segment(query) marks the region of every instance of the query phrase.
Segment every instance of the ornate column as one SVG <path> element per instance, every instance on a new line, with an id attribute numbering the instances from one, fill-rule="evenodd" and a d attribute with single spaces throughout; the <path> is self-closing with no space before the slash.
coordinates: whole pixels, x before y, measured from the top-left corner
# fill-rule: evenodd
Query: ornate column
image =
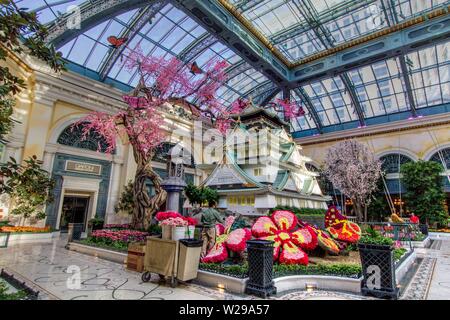
<path id="1" fill-rule="evenodd" d="M 109 221 L 110 217 L 114 217 L 115 212 L 114 211 L 114 207 L 119 199 L 120 195 L 120 190 L 121 184 L 120 186 L 121 179 L 123 159 L 120 157 L 114 156 L 114 160 L 113 160 L 111 177 L 110 184 L 110 188 L 108 196 L 108 205 L 107 203 L 105 222 L 110 223 Z"/>

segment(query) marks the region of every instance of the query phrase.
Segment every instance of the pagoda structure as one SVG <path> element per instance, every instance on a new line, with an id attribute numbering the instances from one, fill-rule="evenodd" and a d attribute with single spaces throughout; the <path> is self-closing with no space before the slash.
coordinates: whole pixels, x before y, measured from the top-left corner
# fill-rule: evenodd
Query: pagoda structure
<path id="1" fill-rule="evenodd" d="M 328 196 L 324 196 L 317 181 L 317 174 L 309 171 L 304 164 L 312 160 L 301 154 L 301 146 L 295 142 L 289 132 L 289 125 L 278 117 L 277 113 L 255 106 L 251 105 L 235 117 L 236 124 L 226 138 L 223 148 L 223 157 L 220 163 L 201 166 L 208 176 L 201 184 L 217 190 L 220 196 L 218 208 L 230 210 L 247 216 L 257 216 L 266 214 L 268 210 L 280 205 L 301 208 L 327 208 L 326 202 L 330 200 Z"/>

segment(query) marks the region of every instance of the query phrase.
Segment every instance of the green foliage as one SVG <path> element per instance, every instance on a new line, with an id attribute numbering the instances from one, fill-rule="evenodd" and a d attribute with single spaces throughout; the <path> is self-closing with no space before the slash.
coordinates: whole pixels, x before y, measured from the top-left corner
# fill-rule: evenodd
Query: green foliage
<path id="1" fill-rule="evenodd" d="M 407 163 L 401 166 L 402 181 L 407 191 L 404 197 L 407 208 L 412 212 L 419 217 L 422 222 L 444 224 L 448 217 L 445 211 L 444 205 L 445 197 L 445 193 L 443 189 L 443 177 L 440 175 L 443 171 L 443 167 L 439 163 L 431 161 L 421 161 Z"/>
<path id="2" fill-rule="evenodd" d="M 363 244 L 384 245 L 392 246 L 395 242 L 390 238 L 384 237 L 377 231 L 371 227 L 368 227 L 363 234 L 360 240 L 359 239 L 359 243 Z"/>
<path id="3" fill-rule="evenodd" d="M 132 215 L 134 211 L 135 206 L 134 205 L 134 191 L 133 193 L 134 183 L 130 180 L 127 185 L 124 187 L 124 191 L 122 193 L 118 202 L 114 207 L 115 213 L 123 212 Z"/>
<path id="4" fill-rule="evenodd" d="M 147 232 L 151 235 L 157 235 L 162 233 L 162 227 L 160 225 L 156 224 L 151 224 L 148 229 Z"/>
<path id="5" fill-rule="evenodd" d="M 210 207 L 218 203 L 219 197 L 217 191 L 208 187 L 198 187 L 191 183 L 185 187 L 184 192 L 189 201 L 193 205 L 201 205 L 206 204 Z"/>
<path id="6" fill-rule="evenodd" d="M 112 241 L 105 239 L 101 238 L 97 239 L 92 237 L 88 237 L 87 239 L 84 239 L 79 242 L 81 243 L 90 246 L 102 248 L 122 252 L 127 252 L 128 248 L 128 243 L 125 243 L 121 241 Z"/>
<path id="7" fill-rule="evenodd" d="M 102 228 L 104 224 L 104 219 L 98 218 L 93 218 L 89 220 L 89 224 L 91 224 L 94 228 L 94 229 L 98 228 Z"/>
<path id="8" fill-rule="evenodd" d="M 358 278 L 361 273 L 361 267 L 356 264 L 321 264 L 304 266 L 302 265 L 292 265 L 274 264 L 273 270 L 275 278 L 290 275 L 324 275 L 345 277 Z M 202 270 L 222 274 L 239 278 L 244 278 L 248 276 L 248 265 L 246 264 L 233 265 L 219 264 L 209 264 L 201 263 L 199 267 Z"/>
<path id="9" fill-rule="evenodd" d="M 27 295 L 24 291 L 20 291 L 12 293 L 8 292 L 8 288 L 6 284 L 3 280 L 0 279 L 0 300 L 21 300 L 26 298 L 28 296 Z"/>
<path id="10" fill-rule="evenodd" d="M 407 249 L 403 248 L 398 248 L 394 249 L 393 253 L 394 261 L 399 261 L 407 251 Z"/>
<path id="11" fill-rule="evenodd" d="M 37 160 L 36 155 L 24 161 L 24 164 L 18 164 L 14 158 L 10 158 L 10 161 L 0 165 L 0 173 L 4 178 L 0 183 L 0 194 L 7 193 L 11 198 L 12 204 L 14 208 L 10 213 L 14 215 L 19 215 L 26 219 L 32 217 L 41 220 L 46 216 L 43 210 L 43 206 L 53 201 L 52 191 L 55 183 L 47 171 L 41 169 L 41 162 Z"/>
<path id="12" fill-rule="evenodd" d="M 296 207 L 284 206 L 279 205 L 269 211 L 270 214 L 278 210 L 285 210 L 290 211 L 297 215 L 298 216 L 310 216 L 325 215 L 327 211 L 326 209 L 305 208 L 298 208 Z"/>
<path id="13" fill-rule="evenodd" d="M 25 51 L 30 55 L 42 60 L 56 72 L 65 70 L 64 63 L 61 52 L 56 52 L 54 46 L 49 46 L 45 44 L 44 40 L 48 33 L 47 29 L 37 21 L 36 12 L 28 12 L 18 8 L 12 0 L 0 0 L 1 9 L 0 14 L 0 60 L 6 61 L 9 52 L 13 52 L 19 54 Z M 5 134 L 9 133 L 15 120 L 12 117 L 15 101 L 13 97 L 26 87 L 23 80 L 13 75 L 8 67 L 0 66 L 0 141 L 4 142 L 3 138 Z M 28 34 L 32 36 L 24 38 L 22 34 Z"/>
<path id="14" fill-rule="evenodd" d="M 383 221 L 387 217 L 391 216 L 391 210 L 388 203 L 386 198 L 385 189 L 382 178 L 381 177 L 377 183 L 377 190 L 373 193 L 372 197 L 372 201 L 370 203 L 367 208 L 367 212 L 369 220 L 376 221 Z"/>

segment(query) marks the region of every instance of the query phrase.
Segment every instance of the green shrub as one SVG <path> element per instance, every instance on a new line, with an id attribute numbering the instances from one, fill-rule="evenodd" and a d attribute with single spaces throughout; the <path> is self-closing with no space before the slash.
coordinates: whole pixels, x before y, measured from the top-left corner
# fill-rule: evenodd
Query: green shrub
<path id="1" fill-rule="evenodd" d="M 325 215 L 327 211 L 326 209 L 305 208 L 301 208 L 286 206 L 276 206 L 276 207 L 270 210 L 269 213 L 270 214 L 277 210 L 285 210 L 290 211 L 297 215 L 298 216 L 303 216 L 307 215 L 310 216 Z"/>
<path id="2" fill-rule="evenodd" d="M 0 300 L 21 300 L 26 298 L 28 296 L 27 295 L 24 291 L 20 291 L 12 293 L 10 293 L 8 292 L 8 288 L 6 284 L 4 281 L 0 279 Z"/>
<path id="3" fill-rule="evenodd" d="M 394 261 L 399 261 L 408 250 L 404 248 L 397 248 L 395 249 L 394 249 L 393 253 Z"/>
<path id="4" fill-rule="evenodd" d="M 292 265 L 274 264 L 273 270 L 275 278 L 290 275 L 323 275 L 344 277 L 357 278 L 361 275 L 361 267 L 356 264 L 332 264 L 310 265 L 306 266 L 300 265 Z M 199 267 L 202 270 L 235 277 L 240 278 L 244 278 L 248 276 L 248 264 L 240 265 L 208 264 L 201 263 Z"/>

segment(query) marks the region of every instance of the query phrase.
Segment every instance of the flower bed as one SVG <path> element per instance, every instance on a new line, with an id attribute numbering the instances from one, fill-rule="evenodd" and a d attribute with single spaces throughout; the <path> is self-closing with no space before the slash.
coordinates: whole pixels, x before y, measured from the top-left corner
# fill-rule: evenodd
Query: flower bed
<path id="1" fill-rule="evenodd" d="M 146 238 L 149 234 L 146 232 L 131 230 L 105 229 L 101 230 L 97 230 L 92 233 L 93 234 L 81 243 L 96 246 L 104 248 L 113 249 L 121 251 L 126 251 L 130 242 L 145 242 Z"/>
<path id="2" fill-rule="evenodd" d="M 20 226 L 3 226 L 1 227 L 0 228 L 0 232 L 5 233 L 47 233 L 51 232 L 51 228 L 49 226 L 45 227 L 40 227 Z"/>

